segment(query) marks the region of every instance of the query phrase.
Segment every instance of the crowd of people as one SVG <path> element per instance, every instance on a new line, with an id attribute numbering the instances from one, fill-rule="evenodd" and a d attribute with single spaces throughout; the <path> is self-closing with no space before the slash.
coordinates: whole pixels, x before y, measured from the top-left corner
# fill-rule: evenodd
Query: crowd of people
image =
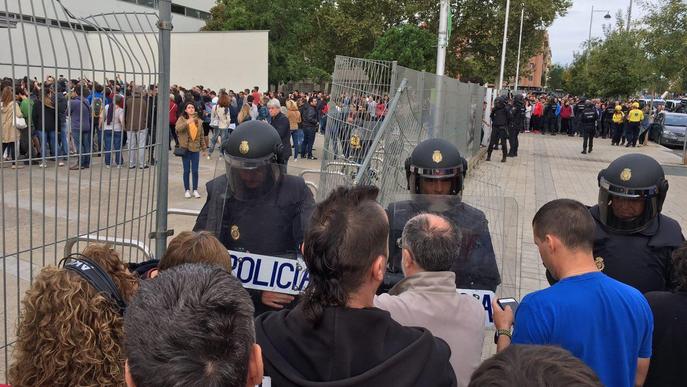
<path id="1" fill-rule="evenodd" d="M 393 385 L 398 386 L 682 386 L 687 349 L 680 330 L 687 315 L 687 246 L 676 222 L 660 213 L 667 187 L 660 165 L 645 155 L 625 155 L 600 173 L 600 205 L 590 208 L 572 199 L 556 199 L 542 206 L 531 221 L 534 239 L 553 286 L 527 295 L 515 310 L 493 300 L 496 355 L 482 361 L 485 308 L 476 298 L 456 292 L 456 271 L 470 270 L 468 260 L 457 260 L 456 253 L 470 243 L 469 235 L 443 212 L 420 212 L 404 222 L 400 239 L 402 279 L 389 290 L 379 293 L 388 271 L 393 217 L 376 201 L 380 190 L 373 186 L 337 187 L 323 202 L 312 204 L 309 219 L 303 219 L 302 254 L 309 273 L 309 284 L 298 298 L 276 300 L 264 292 L 257 298 L 242 287 L 242 280 L 232 275 L 233 262 L 222 234 L 202 230 L 182 232 L 171 241 L 162 259 L 126 265 L 112 247 L 94 244 L 41 271 L 24 297 L 9 376 L 10 385 L 247 386 L 293 386 L 316 385 L 361 386 Z M 646 233 L 636 220 L 659 226 L 651 238 L 671 260 L 655 273 L 635 264 L 650 257 L 624 255 L 620 265 L 609 252 L 598 258 L 599 245 L 615 238 L 626 246 L 644 239 L 617 231 L 624 225 Z M 617 188 L 632 179 L 618 174 L 632 166 L 647 197 L 623 197 Z M 242 124 L 229 139 L 230 149 L 241 146 L 233 141 L 269 127 L 264 123 Z M 412 159 L 410 175 L 417 175 L 420 192 L 429 193 L 423 176 L 437 176 L 427 169 L 414 169 Z M 462 181 L 462 174 L 438 166 L 447 182 Z M 208 217 L 217 214 L 206 212 L 197 223 L 210 230 Z M 652 217 L 623 217 L 629 208 Z M 239 226 L 231 226 L 231 239 L 240 241 Z M 270 311 L 261 312 L 263 302 L 274 306 Z M 290 200 L 289 208 L 309 206 Z M 441 145 L 434 139 L 426 141 L 433 149 Z M 599 241 L 599 226 L 609 235 Z M 267 213 L 251 213 L 256 220 Z M 268 237 L 255 243 L 268 243 Z"/>
<path id="2" fill-rule="evenodd" d="M 590 99 L 569 95 L 562 97 L 529 94 L 525 95 L 516 95 L 512 98 L 504 97 L 497 97 L 492 110 L 491 119 L 492 130 L 489 149 L 496 149 L 500 143 L 505 152 L 502 161 L 506 162 L 506 157 L 517 157 L 518 135 L 524 133 L 577 136 L 583 138 L 583 154 L 592 153 L 594 138 L 610 139 L 613 146 L 638 147 L 646 145 L 649 138 L 651 126 L 665 109 L 664 103 L 653 106 L 642 101 L 631 99 L 624 101 L 608 99 Z M 687 113 L 687 107 L 683 101 L 672 109 L 677 113 Z"/>
<path id="3" fill-rule="evenodd" d="M 25 77 L 19 80 L 4 78 L 0 84 L 2 94 L 0 115 L 2 119 L 2 158 L 0 165 L 18 168 L 33 164 L 47 168 L 52 162 L 63 167 L 71 155 L 73 161 L 68 169 L 75 170 L 90 168 L 92 156 L 104 158 L 105 168 L 115 167 L 121 168 L 125 163 L 122 152 L 128 150 L 128 167 L 146 169 L 156 163 L 157 119 L 157 89 L 155 85 L 143 86 L 117 78 L 99 83 L 84 79 L 67 79 L 61 75 L 57 78 L 49 76 L 42 82 Z M 257 86 L 237 92 L 224 89 L 217 91 L 199 85 L 188 89 L 174 84 L 169 91 L 169 150 L 174 146 L 174 154 L 182 158 L 185 198 L 200 197 L 198 190 L 198 172 L 201 155 L 210 160 L 216 149 L 223 154 L 222 146 L 231 132 L 238 124 L 251 120 L 265 121 L 275 126 L 289 154 L 285 161 L 290 157 L 315 160 L 313 150 L 316 134 L 325 130 L 329 96 L 322 92 L 305 92 L 296 90 L 288 94 L 269 91 L 264 93 Z"/>

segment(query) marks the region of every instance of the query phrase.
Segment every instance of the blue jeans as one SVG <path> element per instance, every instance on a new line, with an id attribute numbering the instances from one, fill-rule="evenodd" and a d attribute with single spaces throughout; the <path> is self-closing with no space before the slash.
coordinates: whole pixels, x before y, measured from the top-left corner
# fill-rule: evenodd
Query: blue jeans
<path id="1" fill-rule="evenodd" d="M 291 132 L 292 139 L 294 147 L 294 160 L 297 159 L 301 152 L 301 149 L 303 145 L 304 135 L 303 131 L 302 129 L 298 129 Z"/>
<path id="2" fill-rule="evenodd" d="M 44 163 L 49 156 L 56 156 L 59 154 L 58 150 L 56 146 L 57 142 L 57 131 L 42 131 L 38 131 L 41 139 L 41 156 Z"/>
<path id="3" fill-rule="evenodd" d="M 182 157 L 183 169 L 183 181 L 185 190 L 190 190 L 189 185 L 189 174 L 192 173 L 193 190 L 197 190 L 198 186 L 199 166 L 199 160 L 200 152 L 193 152 L 187 151 L 184 157 Z"/>
<path id="4" fill-rule="evenodd" d="M 218 137 L 221 137 L 220 149 L 220 153 L 223 153 L 221 149 L 222 149 L 222 144 L 224 144 L 228 138 L 229 134 L 229 128 L 214 128 L 212 139 L 211 137 L 208 153 L 210 156 L 214 150 L 214 148 L 218 141 Z"/>
<path id="5" fill-rule="evenodd" d="M 66 159 L 69 154 L 69 146 L 68 133 L 66 130 L 62 130 L 59 135 L 60 136 L 60 140 L 61 142 L 59 148 L 59 154 L 60 156 L 64 156 L 63 159 Z"/>
<path id="6" fill-rule="evenodd" d="M 122 144 L 122 132 L 120 131 L 104 130 L 104 139 L 103 148 L 105 152 L 105 165 L 111 165 L 111 154 L 114 153 L 115 163 L 117 165 L 122 165 L 122 158 L 121 154 Z"/>
<path id="7" fill-rule="evenodd" d="M 313 127 L 311 128 L 303 128 L 304 138 L 303 145 L 301 151 L 301 157 L 308 157 L 313 158 L 312 151 L 316 135 L 317 129 Z"/>
<path id="8" fill-rule="evenodd" d="M 73 130 L 72 135 L 75 145 L 77 152 L 80 156 L 80 161 L 79 165 L 83 168 L 90 167 L 91 151 L 92 151 L 91 144 L 91 131 L 85 131 Z"/>

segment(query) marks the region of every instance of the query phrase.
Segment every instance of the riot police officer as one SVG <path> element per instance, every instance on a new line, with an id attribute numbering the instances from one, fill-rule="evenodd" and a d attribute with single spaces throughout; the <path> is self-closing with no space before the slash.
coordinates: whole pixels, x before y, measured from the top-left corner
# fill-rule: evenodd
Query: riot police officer
<path id="1" fill-rule="evenodd" d="M 671 257 L 673 251 L 683 244 L 684 237 L 677 221 L 661 213 L 668 189 L 668 184 L 661 166 L 651 157 L 640 154 L 627 154 L 616 159 L 598 175 L 599 193 L 598 204 L 590 208 L 590 212 L 595 220 L 596 224 L 594 252 L 597 267 L 609 276 L 634 287 L 642 292 L 671 290 L 675 287 Z M 550 282 L 554 280 L 547 271 Z"/>
<path id="2" fill-rule="evenodd" d="M 501 162 L 506 162 L 506 158 L 508 152 L 506 143 L 507 133 L 511 120 L 511 113 L 506 104 L 505 97 L 497 97 L 495 101 L 495 105 L 491 113 L 492 128 L 486 161 L 491 161 L 491 154 L 494 148 L 500 140 L 503 154 Z"/>
<path id="3" fill-rule="evenodd" d="M 517 94 L 514 98 L 513 105 L 511 109 L 511 115 L 512 119 L 510 124 L 508 137 L 510 145 L 510 150 L 508 154 L 509 157 L 517 157 L 517 153 L 519 145 L 518 136 L 520 131 L 524 130 L 525 112 L 526 112 L 524 98 L 521 94 Z"/>
<path id="4" fill-rule="evenodd" d="M 593 140 L 595 136 L 596 126 L 599 116 L 597 111 L 592 101 L 585 101 L 585 107 L 583 111 L 580 119 L 580 123 L 582 131 L 583 141 L 583 149 L 581 153 L 584 154 L 591 153 L 593 146 Z"/>
<path id="5" fill-rule="evenodd" d="M 236 128 L 222 147 L 227 173 L 207 183 L 207 200 L 196 221 L 194 231 L 203 230 L 213 232 L 228 249 L 265 255 L 295 258 L 314 207 L 313 196 L 302 177 L 287 175 L 281 156 L 285 154 L 280 136 L 272 126 L 262 121 L 247 121 Z M 249 290 L 255 305 L 256 315 L 268 310 L 280 309 L 292 303 L 293 297 L 285 294 Z"/>
<path id="6" fill-rule="evenodd" d="M 406 162 L 406 176 L 412 199 L 391 203 L 387 208 L 390 226 L 389 247 L 389 260 L 382 291 L 390 289 L 395 283 L 402 279 L 400 238 L 404 227 L 408 220 L 419 213 L 428 212 L 438 213 L 451 220 L 461 235 L 461 250 L 457 253 L 452 269 L 456 274 L 456 288 L 490 290 L 494 291 L 501 281 L 497 265 L 487 220 L 483 212 L 462 202 L 463 181 L 467 168 L 467 161 L 461 157 L 457 148 L 448 141 L 441 139 L 429 139 L 418 144 Z"/>
<path id="7" fill-rule="evenodd" d="M 612 133 L 611 130 L 613 122 L 613 116 L 615 112 L 615 108 L 616 104 L 612 101 L 608 101 L 603 112 L 602 117 L 601 137 L 604 139 L 608 137 L 612 137 Z"/>
<path id="8" fill-rule="evenodd" d="M 577 103 L 573 107 L 574 120 L 573 118 L 574 125 L 574 131 L 581 136 L 582 134 L 581 121 L 581 117 L 586 105 L 586 98 L 583 97 L 579 99 Z"/>

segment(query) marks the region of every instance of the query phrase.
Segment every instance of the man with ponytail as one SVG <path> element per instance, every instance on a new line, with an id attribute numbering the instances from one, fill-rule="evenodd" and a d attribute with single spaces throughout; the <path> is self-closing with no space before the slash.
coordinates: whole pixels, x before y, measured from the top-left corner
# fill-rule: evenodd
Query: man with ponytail
<path id="1" fill-rule="evenodd" d="M 375 292 L 383 280 L 388 256 L 388 220 L 384 209 L 375 201 L 379 189 L 369 186 L 339 187 L 317 206 L 305 235 L 303 249 L 304 259 L 310 274 L 310 283 L 298 305 L 294 309 L 265 313 L 256 319 L 257 342 L 262 347 L 265 372 L 275 386 L 333 385 L 340 386 L 456 386 L 456 377 L 449 362 L 450 350 L 446 342 L 434 337 L 427 329 L 404 327 L 392 319 L 389 313 L 373 306 Z"/>

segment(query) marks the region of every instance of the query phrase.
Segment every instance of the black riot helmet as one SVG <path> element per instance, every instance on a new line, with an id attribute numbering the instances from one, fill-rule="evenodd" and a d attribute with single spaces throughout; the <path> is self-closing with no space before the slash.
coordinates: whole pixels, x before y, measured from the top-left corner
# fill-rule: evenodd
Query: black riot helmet
<path id="1" fill-rule="evenodd" d="M 505 98 L 503 97 L 497 97 L 494 102 L 495 108 L 500 109 L 505 107 Z"/>
<path id="2" fill-rule="evenodd" d="M 599 194 L 598 202 L 599 206 L 600 221 L 609 228 L 615 232 L 628 234 L 640 231 L 647 227 L 652 220 L 661 212 L 668 188 L 668 182 L 665 178 L 664 171 L 658 162 L 651 157 L 641 154 L 627 154 L 616 159 L 605 169 L 598 174 Z M 644 205 L 643 213 L 630 219 L 624 219 L 616 215 L 612 207 L 613 200 L 619 198 L 642 201 Z"/>
<path id="3" fill-rule="evenodd" d="M 467 161 L 460 154 L 456 146 L 445 140 L 437 138 L 432 138 L 424 141 L 417 145 L 412 152 L 411 157 L 407 159 L 405 165 L 408 184 L 408 188 L 412 193 L 421 194 L 421 184 L 423 180 L 432 180 L 436 179 L 449 180 L 452 182 L 449 194 L 454 195 L 460 195 L 463 188 L 463 180 L 467 170 Z"/>
<path id="4" fill-rule="evenodd" d="M 240 200 L 256 199 L 261 197 L 273 190 L 285 172 L 280 159 L 283 146 L 278 132 L 266 122 L 251 120 L 241 124 L 228 136 L 228 140 L 222 145 L 223 155 L 225 162 L 229 188 L 232 196 Z"/>
<path id="5" fill-rule="evenodd" d="M 590 109 L 594 107 L 594 103 L 590 100 L 586 100 L 584 103 L 584 105 L 586 109 Z"/>

